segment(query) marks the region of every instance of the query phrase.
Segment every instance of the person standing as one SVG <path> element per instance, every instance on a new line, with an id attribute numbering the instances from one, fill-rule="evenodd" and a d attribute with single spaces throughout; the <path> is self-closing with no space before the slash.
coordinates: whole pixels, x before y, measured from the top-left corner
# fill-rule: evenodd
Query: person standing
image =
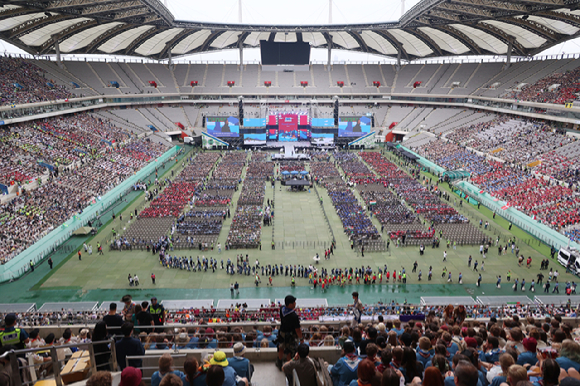
<path id="1" fill-rule="evenodd" d="M 156 326 L 163 326 L 165 321 L 165 310 L 163 305 L 159 304 L 157 299 L 154 295 L 151 299 L 151 303 L 149 307 L 149 312 L 153 318 L 154 324 Z M 163 333 L 163 327 L 156 327 L 155 332 L 159 333 Z"/>
<path id="2" fill-rule="evenodd" d="M 300 343 L 304 343 L 304 339 L 300 327 L 300 321 L 298 316 L 295 311 L 296 303 L 296 298 L 290 294 L 285 297 L 285 306 L 280 307 L 280 316 L 281 320 L 280 331 L 280 335 L 278 339 L 278 356 L 276 361 L 276 365 L 281 371 L 284 357 L 288 360 L 296 353 L 296 349 L 298 344 L 297 339 Z"/>
<path id="3" fill-rule="evenodd" d="M 363 304 L 359 298 L 359 293 L 355 291 L 355 292 L 352 293 L 353 301 L 353 308 L 354 322 L 358 324 L 361 323 L 362 313 L 364 309 L 364 305 Z"/>
<path id="4" fill-rule="evenodd" d="M 81 260 L 81 251 L 79 248 L 78 253 L 78 258 L 80 262 Z"/>
<path id="5" fill-rule="evenodd" d="M 34 263 L 31 259 L 30 261 L 31 273 L 34 272 Z"/>
<path id="6" fill-rule="evenodd" d="M 480 273 L 477 281 L 477 285 L 479 288 L 482 280 L 482 278 L 481 273 Z"/>
<path id="7" fill-rule="evenodd" d="M 151 275 L 152 284 L 156 285 L 154 284 L 156 284 L 155 280 L 156 280 L 155 274 L 153 272 Z"/>
<path id="8" fill-rule="evenodd" d="M 141 342 L 137 338 L 132 338 L 133 328 L 133 323 L 129 322 L 125 322 L 121 327 L 121 331 L 124 337 L 115 343 L 117 363 L 122 371 L 127 365 L 126 356 L 141 356 L 145 354 L 145 350 Z M 128 361 L 128 365 L 137 368 L 142 368 L 142 359 L 133 359 Z"/>
<path id="9" fill-rule="evenodd" d="M 236 281 L 234 285 L 234 289 L 235 289 L 237 295 L 239 295 L 239 285 L 237 281 Z"/>
<path id="10" fill-rule="evenodd" d="M 49 268 L 52 269 L 53 267 L 53 262 L 51 258 L 49 256 L 48 262 Z"/>
<path id="11" fill-rule="evenodd" d="M 4 346 L 11 345 L 16 349 L 21 350 L 26 348 L 25 345 L 29 343 L 29 337 L 27 333 L 24 329 L 16 328 L 17 320 L 17 316 L 13 313 L 9 313 L 4 317 L 5 326 L 4 330 L 0 332 L 0 346 Z"/>

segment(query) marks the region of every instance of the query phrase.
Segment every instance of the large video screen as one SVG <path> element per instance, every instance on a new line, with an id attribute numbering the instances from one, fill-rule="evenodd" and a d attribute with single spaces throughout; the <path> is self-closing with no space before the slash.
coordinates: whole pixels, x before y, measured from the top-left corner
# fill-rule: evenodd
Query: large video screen
<path id="1" fill-rule="evenodd" d="M 275 128 L 268 128 L 268 139 L 271 140 L 277 140 L 278 136 L 278 130 Z"/>
<path id="2" fill-rule="evenodd" d="M 311 126 L 314 127 L 333 127 L 334 125 L 334 118 L 312 118 L 312 121 Z"/>
<path id="3" fill-rule="evenodd" d="M 266 118 L 244 118 L 243 122 L 245 127 L 266 127 Z"/>
<path id="4" fill-rule="evenodd" d="M 262 133 L 264 134 L 244 134 L 244 140 L 247 141 L 260 141 L 258 142 L 264 141 L 265 143 L 266 139 L 266 133 Z"/>
<path id="5" fill-rule="evenodd" d="M 330 139 L 334 138 L 334 134 L 328 133 L 313 133 L 311 134 L 312 138 L 328 138 Z"/>
<path id="6" fill-rule="evenodd" d="M 262 65 L 308 65 L 310 57 L 310 44 L 306 42 L 295 42 L 291 43 L 285 42 L 273 42 L 262 40 L 260 42 L 261 59 Z"/>
<path id="7" fill-rule="evenodd" d="M 358 137 L 363 136 L 370 133 L 371 123 L 370 117 L 363 116 L 359 117 L 339 117 L 339 124 L 338 133 L 339 137 Z"/>
<path id="8" fill-rule="evenodd" d="M 235 117 L 206 117 L 206 126 L 208 134 L 212 135 L 216 137 L 239 137 L 239 119 Z"/>
<path id="9" fill-rule="evenodd" d="M 278 121 L 278 140 L 282 142 L 288 141 L 289 142 L 293 142 L 298 141 L 299 137 L 298 122 L 298 114 L 280 114 Z"/>

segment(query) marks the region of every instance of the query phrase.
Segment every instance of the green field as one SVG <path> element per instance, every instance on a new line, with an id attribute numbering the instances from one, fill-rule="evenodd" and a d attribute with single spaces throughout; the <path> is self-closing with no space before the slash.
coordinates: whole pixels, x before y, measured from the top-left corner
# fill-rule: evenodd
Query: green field
<path id="1" fill-rule="evenodd" d="M 296 279 L 297 288 L 290 289 L 290 276 L 273 276 L 273 288 L 266 287 L 267 278 L 263 277 L 259 288 L 254 287 L 254 276 L 228 275 L 222 270 L 195 273 L 161 267 L 156 255 L 142 251 L 124 252 L 110 251 L 104 246 L 105 256 L 96 255 L 96 242 L 105 243 L 114 228 L 119 231 L 130 224 L 121 224 L 118 215 L 122 212 L 125 223 L 134 209 L 142 207 L 144 200 L 142 193 L 133 192 L 126 198 L 126 202 L 115 210 L 117 217 L 107 223 L 93 239 L 73 238 L 68 243 L 81 246 L 84 240 L 93 245 L 93 255 L 83 254 L 82 261 L 78 260 L 76 253 L 52 257 L 56 264 L 51 272 L 46 263 L 40 264 L 34 272 L 19 280 L 2 285 L 3 302 L 30 302 L 89 300 L 110 300 L 131 292 L 135 298 L 142 298 L 155 293 L 159 298 L 172 299 L 196 298 L 201 299 L 230 297 L 229 284 L 237 280 L 243 288 L 239 298 L 278 298 L 292 290 L 298 297 L 326 297 L 331 305 L 351 301 L 349 294 L 355 289 L 365 294 L 364 301 L 391 300 L 417 302 L 421 296 L 474 295 L 505 295 L 514 293 L 505 280 L 506 271 L 511 270 L 513 278 L 525 278 L 527 283 L 536 278 L 541 260 L 549 255 L 549 247 L 541 245 L 520 229 L 507 230 L 508 223 L 498 216 L 493 221 L 491 212 L 486 209 L 468 205 L 458 209 L 475 223 L 488 220 L 492 226 L 485 233 L 495 239 L 499 233 L 505 245 L 507 239 L 514 236 L 521 240 L 518 245 L 522 254 L 533 259 L 532 268 L 519 267 L 515 255 L 509 252 L 503 256 L 498 256 L 497 248 L 491 247 L 486 260 L 482 288 L 474 286 L 478 275 L 466 266 L 469 254 L 480 262 L 479 246 L 460 246 L 448 249 L 447 262 L 442 262 L 445 245 L 434 249 L 428 245 L 424 255 L 419 257 L 418 247 L 391 248 L 387 252 L 365 253 L 364 257 L 352 250 L 338 217 L 324 188 L 317 188 L 328 218 L 327 225 L 316 190 L 291 193 L 277 183 L 274 191 L 268 183 L 265 199 L 275 199 L 275 226 L 262 227 L 262 250 L 205 251 L 189 250 L 174 251 L 171 255 L 215 258 L 219 260 L 235 259 L 238 253 L 248 254 L 251 265 L 258 258 L 261 264 L 306 265 L 314 264 L 312 257 L 317 253 L 323 255 L 333 232 L 338 246 L 330 260 L 320 262 L 319 266 L 327 269 L 360 266 L 382 267 L 386 264 L 391 272 L 404 266 L 408 273 L 407 285 L 389 283 L 329 288 L 324 294 L 320 289 L 313 290 L 306 279 Z M 224 246 L 231 222 L 229 217 L 225 222 L 218 240 Z M 575 280 L 573 276 L 564 273 L 565 269 L 554 262 L 550 265 L 561 272 L 560 282 Z M 139 275 L 141 284 L 138 288 L 130 287 L 127 278 L 128 273 Z M 418 262 L 424 278 L 420 283 L 411 271 L 414 261 Z M 453 274 L 454 284 L 450 284 L 440 276 L 444 266 Z M 495 289 L 496 275 L 503 275 L 503 289 Z M 232 218 L 240 191 L 237 191 L 231 206 Z M 428 266 L 433 266 L 433 281 L 427 281 Z M 463 275 L 463 285 L 455 284 L 460 271 Z M 157 278 L 155 286 L 149 278 L 153 272 Z M 174 166 L 176 175 L 181 168 L 180 162 Z M 373 217 L 374 224 L 380 229 L 380 223 Z M 272 239 L 277 247 L 271 250 Z M 543 291 L 538 286 L 536 294 Z"/>

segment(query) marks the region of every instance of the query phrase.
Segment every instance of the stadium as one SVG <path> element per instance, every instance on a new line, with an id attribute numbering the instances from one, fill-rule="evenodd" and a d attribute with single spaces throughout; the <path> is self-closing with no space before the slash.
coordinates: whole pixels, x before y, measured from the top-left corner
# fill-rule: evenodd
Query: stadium
<path id="1" fill-rule="evenodd" d="M 580 2 L 573 0 L 420 0 L 404 13 L 405 2 L 360 3 L 365 22 L 356 21 L 355 5 L 343 14 L 337 1 L 311 3 L 329 14 L 328 23 L 302 13 L 299 3 L 286 15 L 272 4 L 277 20 L 265 12 L 248 24 L 241 16 L 250 0 L 233 2 L 205 22 L 185 3 L 154 0 L 6 0 L 0 6 L 0 40 L 7 49 L 0 58 L 0 373 L 0 386 L 33 384 L 144 385 L 387 385 L 412 384 L 478 386 L 554 385 L 580 380 L 580 351 L 575 280 L 580 272 L 580 157 L 579 54 L 562 52 L 580 36 Z M 398 20 L 385 22 L 379 11 L 402 10 Z M 289 22 L 293 13 L 314 23 Z M 227 15 L 239 12 L 237 22 Z"/>

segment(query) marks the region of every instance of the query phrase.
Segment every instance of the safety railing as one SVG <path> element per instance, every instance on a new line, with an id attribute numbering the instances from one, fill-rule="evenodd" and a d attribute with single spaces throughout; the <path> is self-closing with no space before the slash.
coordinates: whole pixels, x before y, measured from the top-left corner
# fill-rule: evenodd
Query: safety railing
<path id="1" fill-rule="evenodd" d="M 95 342 L 80 343 L 59 345 L 50 345 L 39 347 L 20 350 L 14 350 L 9 352 L 8 356 L 14 379 L 14 385 L 34 385 L 37 380 L 47 378 L 49 375 L 54 378 L 56 386 L 63 386 L 62 372 L 65 362 L 69 359 L 73 351 L 82 350 L 88 351 L 89 360 L 88 365 L 84 370 L 93 374 L 100 370 L 111 370 L 116 371 L 117 367 L 116 358 L 115 343 L 112 339 Z M 101 352 L 95 354 L 94 344 L 107 345 L 108 350 Z M 103 362 L 102 356 L 107 356 Z"/>

